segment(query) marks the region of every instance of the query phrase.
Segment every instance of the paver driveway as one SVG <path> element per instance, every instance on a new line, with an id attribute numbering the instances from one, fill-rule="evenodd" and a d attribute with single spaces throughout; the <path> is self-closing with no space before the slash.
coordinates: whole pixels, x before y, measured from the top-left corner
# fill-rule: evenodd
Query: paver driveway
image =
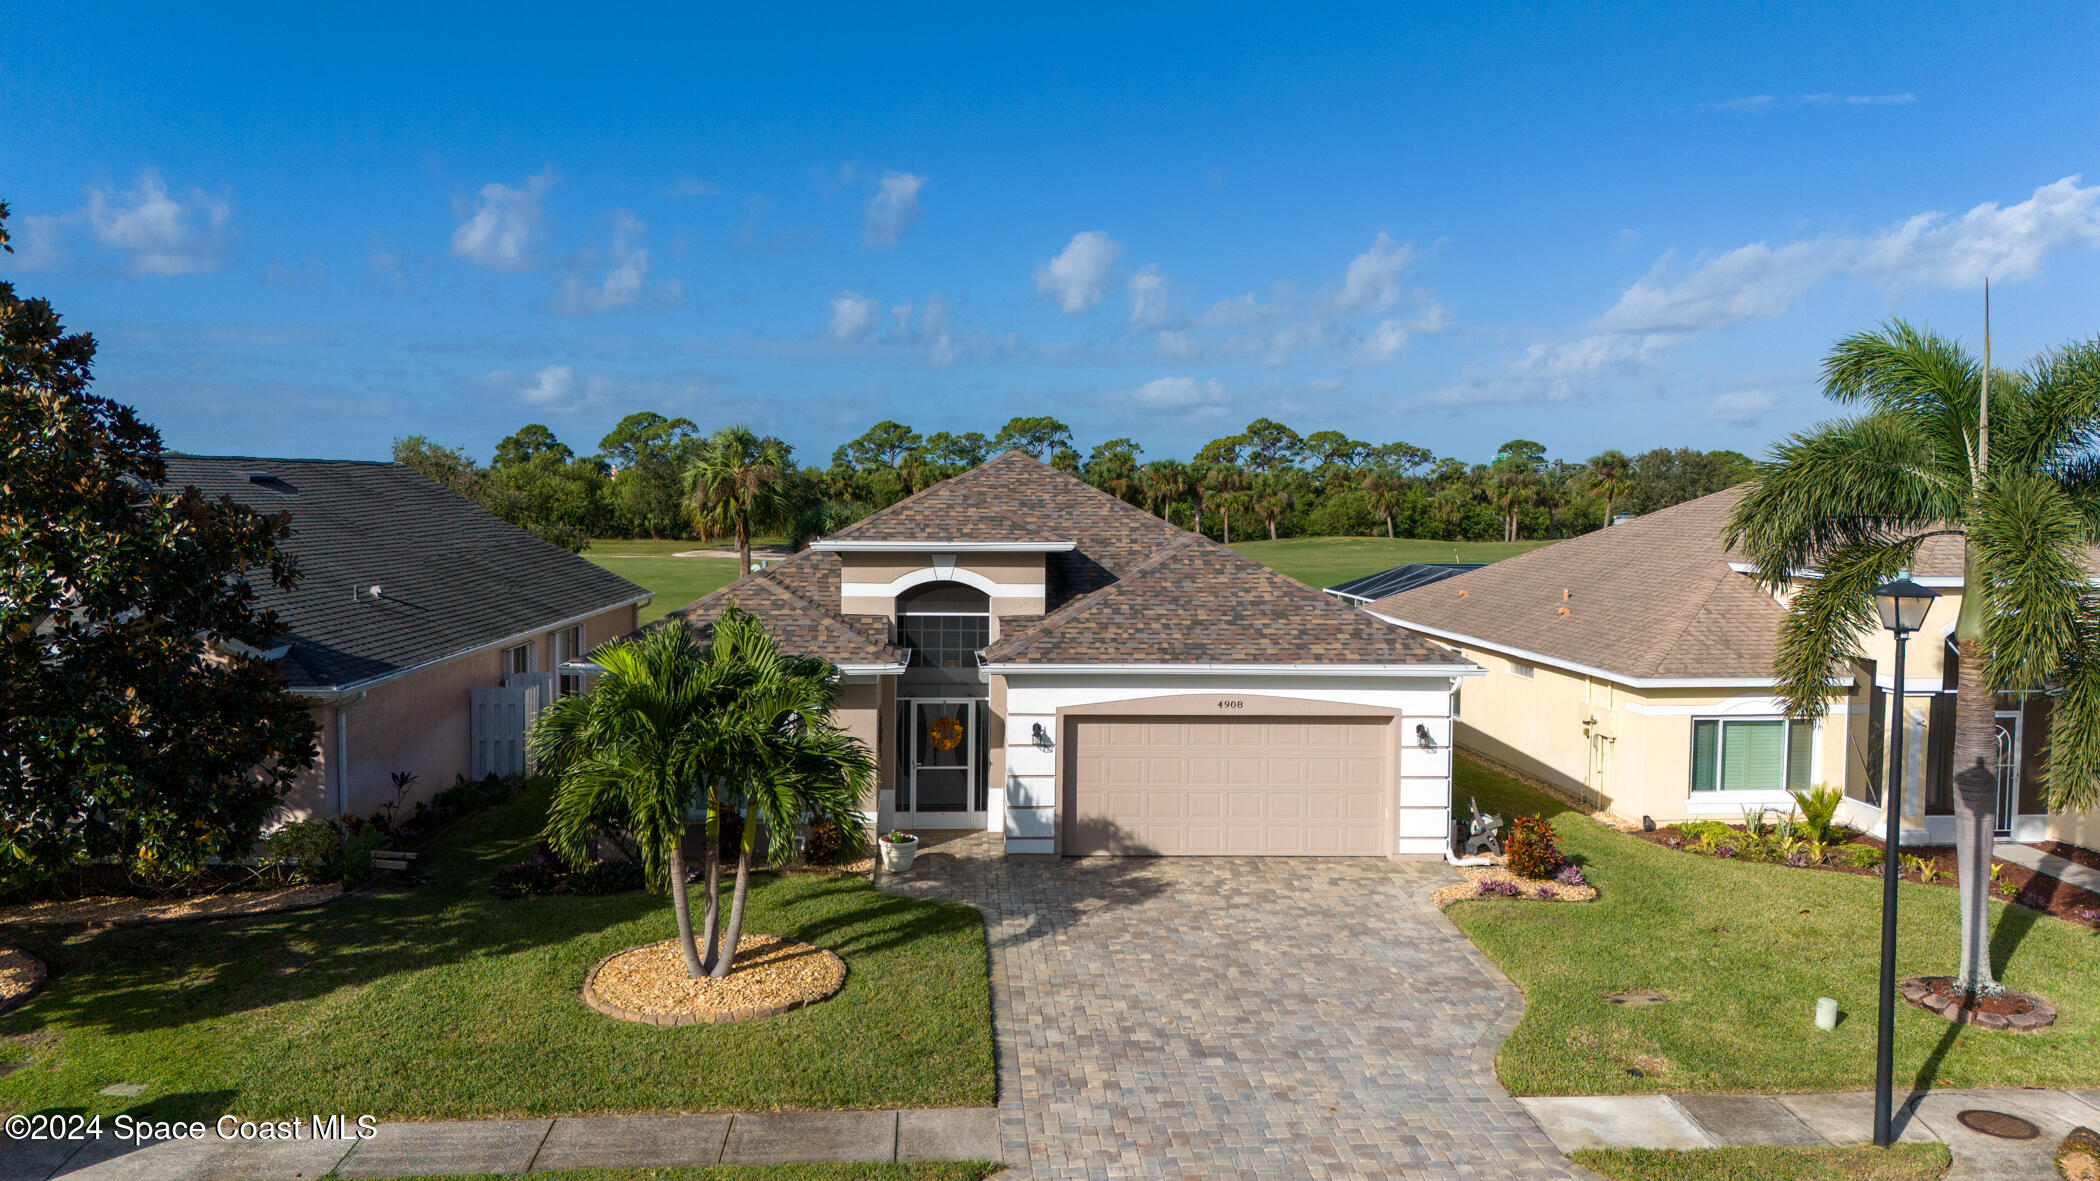
<path id="1" fill-rule="evenodd" d="M 987 914 L 998 1052 L 1001 1142 L 1014 1176 L 1550 1178 L 1577 1175 L 1494 1076 L 1492 1057 L 1522 1003 L 1514 987 L 1427 901 L 1427 892 L 1453 879 L 1442 865 L 1343 859 L 1108 859 L 1010 863 L 983 833 L 926 841 L 911 873 L 881 878 L 886 890 L 975 903 Z"/>

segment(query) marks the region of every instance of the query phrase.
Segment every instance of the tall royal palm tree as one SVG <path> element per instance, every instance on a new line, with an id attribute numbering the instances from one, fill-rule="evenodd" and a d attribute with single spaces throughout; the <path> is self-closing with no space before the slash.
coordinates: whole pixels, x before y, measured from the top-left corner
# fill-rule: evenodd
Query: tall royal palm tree
<path id="1" fill-rule="evenodd" d="M 2019 373 L 1992 372 L 1953 341 L 1900 321 L 1837 342 L 1824 363 L 1825 394 L 1862 411 L 1777 444 L 1737 506 L 1726 536 L 1754 562 L 1767 589 L 1794 587 L 1775 672 L 1792 716 L 1812 719 L 1824 714 L 1832 676 L 1861 654 L 1861 638 L 1877 625 L 1872 590 L 1910 567 L 1921 544 L 1934 536 L 1960 538 L 1964 551 L 1964 587 L 1952 639 L 1958 649 L 1953 775 L 1962 918 L 1959 987 L 1972 993 L 1996 993 L 1988 945 L 1988 878 L 1998 776 L 1993 693 L 2048 688 L 2054 699 L 2047 767 L 2049 806 L 2062 811 L 2100 804 L 2100 608 L 2087 559 L 2100 531 L 2100 339 L 2041 355 Z M 1883 806 L 1900 808 L 1900 784 L 1887 784 Z"/>
<path id="2" fill-rule="evenodd" d="M 1212 466 L 1202 481 L 1205 502 L 1218 505 L 1221 524 L 1221 539 L 1224 544 L 1230 544 L 1230 514 L 1242 498 L 1241 494 L 1248 485 L 1247 473 L 1235 464 L 1221 463 Z M 1199 518 L 1197 531 L 1201 531 L 1201 522 Z"/>
<path id="3" fill-rule="evenodd" d="M 1265 523 L 1270 540 L 1277 540 L 1278 522 L 1297 505 L 1298 497 L 1294 482 L 1287 476 L 1279 474 L 1265 474 L 1257 478 L 1250 496 L 1250 504 Z"/>
<path id="4" fill-rule="evenodd" d="M 1498 460 L 1491 468 L 1489 488 L 1491 498 L 1504 515 L 1504 542 L 1512 542 L 1518 540 L 1520 511 L 1532 503 L 1540 477 L 1536 470 L 1527 464 L 1511 460 Z"/>
<path id="5" fill-rule="evenodd" d="M 860 832 L 861 810 L 876 771 L 873 757 L 862 742 L 835 724 L 837 668 L 819 660 L 785 655 L 764 629 L 742 623 L 727 628 L 718 622 L 710 659 L 747 671 L 741 682 L 748 687 L 731 707 L 734 755 L 725 779 L 742 814 L 741 835 L 731 901 L 718 955 L 710 945 L 707 956 L 713 976 L 728 976 L 739 944 L 752 864 L 761 826 L 769 836 L 768 856 L 778 859 L 790 853 L 795 824 L 807 820 L 831 822 L 845 835 Z M 710 910 L 717 908 L 719 877 L 710 881 Z"/>
<path id="6" fill-rule="evenodd" d="M 777 439 L 759 436 L 745 425 L 732 425 L 716 431 L 702 446 L 684 475 L 697 517 L 717 531 L 733 535 L 739 556 L 739 578 L 750 571 L 752 530 L 782 525 L 788 508 L 783 486 L 791 470 L 785 445 Z"/>
<path id="7" fill-rule="evenodd" d="M 593 658 L 604 671 L 590 693 L 559 698 L 539 714 L 530 741 L 540 765 L 557 779 L 547 834 L 555 849 L 574 864 L 585 860 L 588 840 L 615 817 L 637 850 L 648 884 L 670 894 L 687 972 L 696 979 L 705 973 L 690 914 L 683 847 L 690 813 L 704 800 L 704 783 L 730 752 L 725 709 L 736 698 L 745 674 L 708 661 L 686 627 L 669 627 L 598 649 Z"/>

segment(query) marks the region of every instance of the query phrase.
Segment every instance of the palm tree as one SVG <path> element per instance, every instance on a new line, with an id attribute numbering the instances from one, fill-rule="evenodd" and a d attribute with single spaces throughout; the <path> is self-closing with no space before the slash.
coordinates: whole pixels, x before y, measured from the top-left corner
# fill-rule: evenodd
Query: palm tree
<path id="1" fill-rule="evenodd" d="M 747 671 L 747 689 L 734 704 L 735 755 L 727 777 L 742 811 L 741 835 L 732 898 L 718 956 L 710 956 L 712 974 L 717 978 L 729 975 L 739 943 L 754 851 L 761 823 L 770 836 L 769 856 L 778 859 L 790 853 L 793 827 L 804 818 L 832 822 L 846 835 L 860 832 L 860 808 L 875 774 L 875 762 L 863 743 L 833 723 L 837 680 L 835 667 L 815 659 L 785 656 L 771 635 L 754 626 L 726 629 L 718 622 L 712 659 Z M 718 895 L 718 882 L 710 882 L 710 911 Z"/>
<path id="2" fill-rule="evenodd" d="M 1367 495 L 1368 507 L 1382 518 L 1386 527 L 1389 540 L 1394 538 L 1394 517 L 1405 505 L 1408 482 L 1387 469 L 1377 467 L 1363 477 L 1362 486 Z"/>
<path id="3" fill-rule="evenodd" d="M 1262 475 L 1257 480 L 1249 502 L 1265 522 L 1270 540 L 1277 540 L 1277 522 L 1297 504 L 1297 496 L 1288 478 L 1275 475 Z"/>
<path id="4" fill-rule="evenodd" d="M 719 429 L 706 441 L 685 473 L 685 482 L 694 502 L 696 516 L 708 525 L 734 536 L 739 558 L 738 577 L 750 572 L 751 539 L 753 528 L 773 528 L 782 524 L 786 509 L 782 486 L 790 468 L 785 445 L 773 437 L 762 438 L 745 425 L 733 425 Z"/>
<path id="5" fill-rule="evenodd" d="M 1534 488 L 1539 478 L 1537 472 L 1528 465 L 1506 460 L 1499 460 L 1493 465 L 1490 486 L 1492 499 L 1504 515 L 1504 542 L 1514 542 L 1518 536 L 1518 513 L 1534 499 Z"/>
<path id="6" fill-rule="evenodd" d="M 683 848 L 689 815 L 700 801 L 703 781 L 725 752 L 724 707 L 735 697 L 735 675 L 708 661 L 686 627 L 661 628 L 638 640 L 616 642 L 598 650 L 593 659 L 604 670 L 591 693 L 560 698 L 540 712 L 530 740 L 539 764 L 557 779 L 547 832 L 550 843 L 572 864 L 587 860 L 588 840 L 614 819 L 626 832 L 652 888 L 669 891 L 688 975 L 697 978 L 705 971 L 691 922 Z"/>
<path id="7" fill-rule="evenodd" d="M 1958 652 L 1953 775 L 1962 919 L 1959 987 L 1971 993 L 1996 993 L 1988 949 L 1988 873 L 1998 785 L 1994 692 L 2049 687 L 2054 703 L 2047 771 L 2050 808 L 2090 809 L 2100 796 L 2100 607 L 2085 560 L 2100 535 L 2100 463 L 2090 450 L 2100 435 L 2100 339 L 2044 354 L 2018 374 L 1996 373 L 1945 338 L 1900 321 L 1837 342 L 1824 363 L 1825 396 L 1865 410 L 1777 444 L 1737 506 L 1726 534 L 1757 565 L 1759 582 L 1770 590 L 1793 589 L 1775 672 L 1792 717 L 1817 718 L 1825 712 L 1833 672 L 1861 655 L 1860 638 L 1876 625 L 1872 590 L 1911 566 L 1921 543 L 1936 536 L 1963 539 L 1964 585 L 1953 637 Z M 1888 784 L 1883 807 L 1900 807 L 1900 785 Z M 1797 579 L 1809 567 L 1821 576 Z"/>
<path id="8" fill-rule="evenodd" d="M 1632 490 L 1633 464 L 1628 457 L 1616 449 L 1609 449 L 1588 460 L 1586 481 L 1589 492 L 1604 499 L 1604 524 L 1608 526 L 1612 523 L 1614 503 L 1623 500 Z"/>
<path id="9" fill-rule="evenodd" d="M 1236 465 L 1222 463 L 1213 466 L 1203 480 L 1206 502 L 1218 504 L 1221 523 L 1221 539 L 1224 544 L 1230 544 L 1230 513 L 1239 501 L 1239 494 L 1247 485 L 1246 473 Z M 1199 517 L 1198 526 L 1200 531 L 1201 523 Z"/>

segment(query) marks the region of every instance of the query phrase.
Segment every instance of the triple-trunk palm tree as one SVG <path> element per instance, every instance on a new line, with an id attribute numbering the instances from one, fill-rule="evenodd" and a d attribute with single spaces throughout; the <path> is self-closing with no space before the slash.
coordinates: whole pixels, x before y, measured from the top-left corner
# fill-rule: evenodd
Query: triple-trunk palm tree
<path id="1" fill-rule="evenodd" d="M 1958 986 L 1974 994 L 1998 992 L 1988 954 L 1988 886 L 1998 777 L 1994 692 L 2045 689 L 2054 698 L 2047 763 L 2048 805 L 2055 810 L 2091 808 L 2100 798 L 2100 602 L 2088 561 L 2100 524 L 2100 340 L 2041 355 L 2019 373 L 1990 372 L 1954 342 L 1899 321 L 1837 343 L 1824 365 L 1826 396 L 1864 410 L 1778 444 L 1738 503 L 1726 536 L 1757 565 L 1759 582 L 1774 592 L 1794 587 L 1775 671 L 1792 716 L 1812 719 L 1824 714 L 1833 677 L 1861 655 L 1861 638 L 1877 625 L 1872 591 L 1911 567 L 1921 543 L 1932 537 L 1959 537 L 1965 553 L 1963 593 L 1952 638 L 1958 652 L 1953 778 L 1962 921 Z M 1884 785 L 1884 807 L 1901 807 L 1901 784 Z"/>
<path id="2" fill-rule="evenodd" d="M 652 887 L 670 892 L 687 974 L 726 976 L 733 966 L 759 831 L 766 831 L 772 856 L 786 855 L 796 823 L 805 819 L 835 822 L 843 833 L 858 833 L 858 808 L 874 769 L 865 747 L 831 722 L 837 671 L 823 662 L 784 655 L 756 619 L 732 607 L 717 620 L 711 641 L 702 646 L 685 627 L 662 627 L 637 640 L 616 642 L 593 653 L 603 673 L 590 693 L 560 699 L 542 712 L 531 736 L 535 756 L 558 781 L 546 836 L 572 863 L 583 860 L 589 838 L 613 825 L 625 830 Z M 720 922 L 719 818 L 731 809 L 743 814 L 742 835 L 726 930 Z M 690 822 L 697 814 L 708 821 L 701 851 L 705 906 L 702 930 L 696 939 L 687 893 L 688 868 L 683 852 Z"/>

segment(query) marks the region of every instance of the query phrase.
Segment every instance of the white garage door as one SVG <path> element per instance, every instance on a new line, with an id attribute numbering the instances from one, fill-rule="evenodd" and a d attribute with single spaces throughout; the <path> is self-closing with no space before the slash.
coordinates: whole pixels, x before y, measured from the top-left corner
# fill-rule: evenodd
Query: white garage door
<path id="1" fill-rule="evenodd" d="M 1168 855 L 1368 856 L 1385 854 L 1391 777 L 1388 772 L 1389 720 L 1382 718 L 1237 718 L 1226 722 L 1162 718 L 1073 719 L 1071 728 L 1065 852 L 1072 854 Z"/>

